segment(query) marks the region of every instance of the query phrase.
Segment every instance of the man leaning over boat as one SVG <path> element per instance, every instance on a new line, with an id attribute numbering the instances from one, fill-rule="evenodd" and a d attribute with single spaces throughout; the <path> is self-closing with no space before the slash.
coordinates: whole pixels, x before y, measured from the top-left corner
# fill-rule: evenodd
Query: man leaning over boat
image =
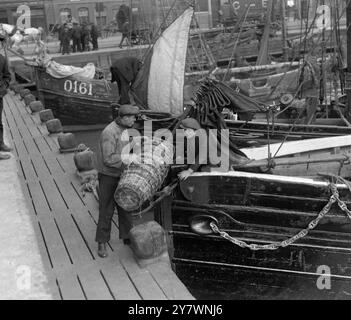
<path id="1" fill-rule="evenodd" d="M 186 159 L 187 169 L 180 172 L 178 176 L 180 180 L 186 180 L 192 173 L 199 171 L 219 171 L 223 172 L 233 170 L 232 167 L 236 165 L 244 165 L 252 161 L 243 153 L 239 153 L 230 146 L 229 139 L 229 131 L 221 130 L 220 135 L 220 142 L 218 139 L 217 130 L 205 130 L 196 119 L 190 117 L 181 121 L 180 128 L 184 130 L 184 136 L 186 139 L 186 145 L 183 149 L 187 151 Z M 177 158 L 177 163 L 182 160 Z M 218 151 L 220 151 L 220 156 L 218 156 Z"/>

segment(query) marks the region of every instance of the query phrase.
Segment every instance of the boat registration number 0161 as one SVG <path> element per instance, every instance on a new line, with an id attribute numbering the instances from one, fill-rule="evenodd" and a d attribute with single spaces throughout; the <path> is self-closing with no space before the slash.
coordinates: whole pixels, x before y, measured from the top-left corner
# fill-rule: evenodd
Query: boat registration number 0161
<path id="1" fill-rule="evenodd" d="M 90 83 L 88 84 L 84 82 L 80 82 L 76 80 L 74 81 L 70 80 L 66 80 L 64 83 L 64 90 L 67 92 L 78 94 L 87 95 L 92 96 L 92 84 Z"/>

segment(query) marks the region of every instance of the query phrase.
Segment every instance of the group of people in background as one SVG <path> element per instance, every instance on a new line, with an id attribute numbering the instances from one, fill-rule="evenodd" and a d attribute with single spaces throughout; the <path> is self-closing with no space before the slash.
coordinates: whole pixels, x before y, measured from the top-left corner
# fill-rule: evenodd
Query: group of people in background
<path id="1" fill-rule="evenodd" d="M 92 23 L 86 23 L 84 22 L 80 24 L 77 22 L 70 23 L 66 21 L 61 27 L 59 31 L 60 51 L 62 55 L 66 54 L 70 54 L 72 52 L 77 52 L 90 51 L 90 42 L 92 45 L 92 50 L 98 50 L 98 41 L 99 33 L 98 29 L 96 25 Z"/>

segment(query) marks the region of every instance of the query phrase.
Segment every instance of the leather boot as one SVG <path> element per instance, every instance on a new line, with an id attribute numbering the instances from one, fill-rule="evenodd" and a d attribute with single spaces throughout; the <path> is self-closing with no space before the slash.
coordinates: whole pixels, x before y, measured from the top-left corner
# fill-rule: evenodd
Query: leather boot
<path id="1" fill-rule="evenodd" d="M 11 152 L 13 149 L 9 147 L 3 143 L 1 144 L 0 145 L 0 151 L 7 152 Z"/>
<path id="2" fill-rule="evenodd" d="M 6 160 L 10 158 L 11 158 L 11 156 L 7 154 L 0 153 L 0 160 Z"/>
<path id="3" fill-rule="evenodd" d="M 9 147 L 4 143 L 3 136 L 3 131 L 0 130 L 0 151 L 7 152 L 13 151 L 11 150 L 13 149 Z"/>
<path id="4" fill-rule="evenodd" d="M 99 257 L 104 258 L 106 258 L 108 256 L 107 252 L 106 243 L 98 243 L 98 253 Z"/>

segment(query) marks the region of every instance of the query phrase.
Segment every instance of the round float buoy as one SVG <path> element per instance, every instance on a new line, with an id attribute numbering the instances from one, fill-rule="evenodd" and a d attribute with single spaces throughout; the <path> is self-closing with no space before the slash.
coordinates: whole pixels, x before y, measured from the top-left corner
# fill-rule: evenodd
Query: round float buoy
<path id="1" fill-rule="evenodd" d="M 88 149 L 75 153 L 73 158 L 77 169 L 79 170 L 77 171 L 88 171 L 94 169 L 94 152 L 89 149 Z"/>
<path id="2" fill-rule="evenodd" d="M 26 95 L 31 93 L 29 89 L 21 89 L 19 93 L 22 99 L 26 96 Z"/>
<path id="3" fill-rule="evenodd" d="M 151 221 L 146 223 L 138 225 L 132 228 L 129 233 L 129 238 L 131 241 L 131 247 L 134 253 L 138 258 L 143 259 L 147 259 L 154 258 L 159 256 L 166 251 L 167 248 L 165 232 L 163 228 L 155 221 Z"/>
<path id="4" fill-rule="evenodd" d="M 73 149 L 77 147 L 77 144 L 76 139 L 73 133 L 60 133 L 58 136 L 58 141 L 59 145 L 62 150 Z"/>
<path id="5" fill-rule="evenodd" d="M 59 133 L 63 131 L 62 125 L 59 119 L 58 119 L 47 120 L 46 125 L 47 129 L 50 134 L 53 133 Z"/>
<path id="6" fill-rule="evenodd" d="M 35 96 L 31 94 L 27 94 L 24 98 L 25 105 L 28 106 L 29 106 L 30 103 L 36 101 L 36 100 Z"/>
<path id="7" fill-rule="evenodd" d="M 44 123 L 50 120 L 54 119 L 54 117 L 53 113 L 51 109 L 45 109 L 39 112 L 39 117 L 41 122 Z"/>
<path id="8" fill-rule="evenodd" d="M 29 107 L 32 113 L 38 112 L 43 110 L 44 108 L 43 103 L 42 105 L 41 101 L 32 101 L 29 105 Z"/>

